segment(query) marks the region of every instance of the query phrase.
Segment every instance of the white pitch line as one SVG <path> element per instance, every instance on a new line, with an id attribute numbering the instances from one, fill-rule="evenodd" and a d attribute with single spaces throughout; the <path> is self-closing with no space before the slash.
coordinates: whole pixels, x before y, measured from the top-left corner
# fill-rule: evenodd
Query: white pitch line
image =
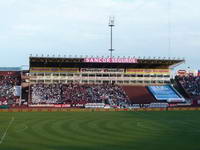
<path id="1" fill-rule="evenodd" d="M 8 130 L 12 124 L 14 120 L 14 117 L 12 117 L 3 135 L 0 140 L 0 144 L 2 144 L 4 139 L 5 138 L 8 131 Z"/>

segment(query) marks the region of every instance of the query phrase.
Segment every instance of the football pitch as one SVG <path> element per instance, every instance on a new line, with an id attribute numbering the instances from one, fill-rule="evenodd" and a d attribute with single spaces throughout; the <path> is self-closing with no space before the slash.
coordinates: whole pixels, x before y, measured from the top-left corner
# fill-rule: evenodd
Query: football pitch
<path id="1" fill-rule="evenodd" d="M 0 113 L 0 150 L 200 150 L 200 111 L 169 111 L 167 112 L 5 112 Z"/>

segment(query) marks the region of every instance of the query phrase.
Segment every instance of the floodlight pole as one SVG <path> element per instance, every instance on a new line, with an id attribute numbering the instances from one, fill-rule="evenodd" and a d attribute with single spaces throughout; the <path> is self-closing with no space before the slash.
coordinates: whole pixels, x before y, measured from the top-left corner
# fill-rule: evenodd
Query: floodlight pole
<path id="1" fill-rule="evenodd" d="M 114 17 L 110 17 L 109 20 L 110 34 L 110 50 L 109 48 L 110 54 L 110 58 L 114 57 L 112 55 L 114 54 L 112 54 L 114 50 L 113 47 L 113 40 L 112 35 L 113 37 L 112 29 L 114 26 Z"/>

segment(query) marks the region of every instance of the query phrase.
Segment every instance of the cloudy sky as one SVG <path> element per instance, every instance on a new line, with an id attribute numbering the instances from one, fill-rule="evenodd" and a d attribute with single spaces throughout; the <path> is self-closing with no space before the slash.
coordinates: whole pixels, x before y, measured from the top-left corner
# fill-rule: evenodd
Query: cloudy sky
<path id="1" fill-rule="evenodd" d="M 0 0 L 0 49 L 1 53 L 0 58 L 0 66 L 19 66 L 28 64 L 28 58 L 30 54 L 42 56 L 40 55 L 73 55 L 106 56 L 110 54 L 108 52 L 110 35 L 108 25 L 108 20 L 109 16 L 115 16 L 115 23 L 113 39 L 114 51 L 114 56 L 122 56 L 169 57 L 186 58 L 186 63 L 182 67 L 200 68 L 200 8 L 200 0 Z M 169 48 L 169 37 L 171 40 L 171 48 Z"/>

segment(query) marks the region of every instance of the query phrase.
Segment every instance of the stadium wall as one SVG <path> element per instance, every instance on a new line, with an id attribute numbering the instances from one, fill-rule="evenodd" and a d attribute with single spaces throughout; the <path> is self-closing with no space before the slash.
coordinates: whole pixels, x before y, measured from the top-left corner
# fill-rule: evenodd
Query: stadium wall
<path id="1" fill-rule="evenodd" d="M 141 112 L 158 111 L 200 111 L 200 107 L 180 107 L 176 108 L 144 108 L 130 109 L 124 108 L 126 109 L 99 109 L 101 108 L 93 109 L 73 109 L 67 108 L 69 109 L 63 108 L 20 108 L 4 109 L 0 109 L 0 112 L 138 112 L 143 111 Z"/>

